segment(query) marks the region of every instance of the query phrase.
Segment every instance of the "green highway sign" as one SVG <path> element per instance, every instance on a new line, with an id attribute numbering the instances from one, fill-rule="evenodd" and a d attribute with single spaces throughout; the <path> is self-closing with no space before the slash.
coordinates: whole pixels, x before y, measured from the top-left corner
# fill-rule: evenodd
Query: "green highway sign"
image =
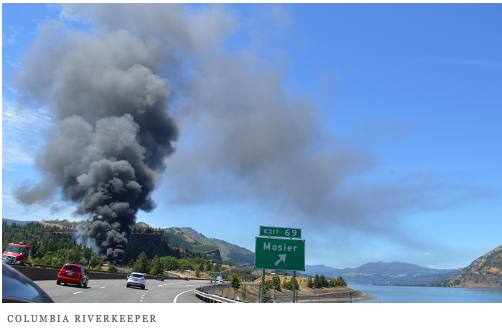
<path id="1" fill-rule="evenodd" d="M 281 239 L 256 237 L 255 252 L 255 268 L 259 269 L 282 270 L 292 270 L 305 271 L 305 240 L 295 239 Z"/>
<path id="2" fill-rule="evenodd" d="M 285 237 L 283 238 L 295 238 L 300 239 L 301 237 L 301 229 L 299 228 L 288 228 L 278 227 L 260 226 L 260 236 Z"/>

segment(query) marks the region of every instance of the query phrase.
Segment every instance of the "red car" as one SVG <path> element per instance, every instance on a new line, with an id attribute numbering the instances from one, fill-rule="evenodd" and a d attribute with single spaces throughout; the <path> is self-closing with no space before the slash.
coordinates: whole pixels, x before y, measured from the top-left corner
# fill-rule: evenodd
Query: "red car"
<path id="1" fill-rule="evenodd" d="M 68 283 L 76 284 L 81 287 L 87 287 L 88 281 L 88 277 L 85 272 L 85 267 L 80 265 L 72 264 L 65 264 L 58 274 L 57 281 L 58 286 L 62 283 L 66 285 Z"/>
<path id="2" fill-rule="evenodd" d="M 187 281 L 189 281 L 189 278 L 187 277 L 182 278 Z"/>

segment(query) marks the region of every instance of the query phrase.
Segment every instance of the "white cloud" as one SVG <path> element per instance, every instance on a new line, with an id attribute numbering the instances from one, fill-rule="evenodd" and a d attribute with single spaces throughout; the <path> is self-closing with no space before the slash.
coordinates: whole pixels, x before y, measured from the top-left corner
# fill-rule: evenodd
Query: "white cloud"
<path id="1" fill-rule="evenodd" d="M 52 126 L 52 120 L 44 108 L 32 109 L 19 109 L 17 104 L 7 101 L 2 101 L 2 163 L 3 169 L 14 172 L 17 164 L 32 164 L 36 153 L 40 147 L 43 139 L 42 136 L 45 130 Z"/>
<path id="2" fill-rule="evenodd" d="M 13 26 L 9 26 L 8 29 L 8 30 L 10 33 L 8 36 L 3 36 L 3 38 L 5 37 L 6 40 L 9 45 L 15 45 L 16 43 L 16 37 L 18 34 L 18 33 L 17 29 Z"/>
<path id="3" fill-rule="evenodd" d="M 57 201 L 51 201 L 42 203 L 39 205 L 34 205 L 28 206 L 19 204 L 15 198 L 5 190 L 3 190 L 2 199 L 2 217 L 10 219 L 14 219 L 28 221 L 39 221 L 43 219 L 48 220 L 59 218 L 64 218 L 78 220 L 85 220 L 85 218 L 81 216 L 74 216 L 75 207 L 61 203 Z"/>
<path id="4" fill-rule="evenodd" d="M 9 60 L 7 60 L 7 62 L 10 66 L 14 68 L 18 68 L 20 64 L 17 62 L 13 62 Z"/>
<path id="5" fill-rule="evenodd" d="M 76 22 L 89 23 L 89 21 L 80 16 L 76 14 L 70 14 L 67 12 L 66 12 L 63 10 L 58 16 L 59 20 L 63 22 Z"/>
<path id="6" fill-rule="evenodd" d="M 432 268 L 433 269 L 437 267 L 433 265 L 432 265 L 428 265 L 428 268 Z"/>
<path id="7" fill-rule="evenodd" d="M 426 253 L 423 255 L 428 256 L 435 256 L 431 253 Z"/>

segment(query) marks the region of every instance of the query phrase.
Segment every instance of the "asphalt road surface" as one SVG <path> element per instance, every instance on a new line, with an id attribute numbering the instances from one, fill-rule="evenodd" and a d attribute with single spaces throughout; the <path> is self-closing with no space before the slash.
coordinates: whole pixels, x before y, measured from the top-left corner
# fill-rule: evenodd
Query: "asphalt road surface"
<path id="1" fill-rule="evenodd" d="M 126 279 L 120 280 L 107 280 L 89 280 L 87 288 L 81 288 L 75 285 L 57 285 L 55 280 L 34 281 L 57 303 L 205 303 L 195 296 L 194 289 L 211 281 L 208 280 L 193 280 L 189 281 L 172 279 L 171 280 L 159 281 L 150 279 L 146 281 L 146 289 L 134 288 L 126 288 Z"/>

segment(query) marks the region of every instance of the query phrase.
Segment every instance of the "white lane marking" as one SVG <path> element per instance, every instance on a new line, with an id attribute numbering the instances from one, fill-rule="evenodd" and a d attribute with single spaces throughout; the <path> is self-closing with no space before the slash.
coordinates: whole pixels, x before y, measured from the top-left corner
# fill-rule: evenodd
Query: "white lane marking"
<path id="1" fill-rule="evenodd" d="M 186 291 L 185 291 L 177 295 L 174 300 L 173 303 L 176 303 L 177 299 L 181 294 L 191 291 L 194 291 L 192 290 L 188 290 Z"/>
<path id="2" fill-rule="evenodd" d="M 81 291 L 73 293 L 75 295 L 83 292 Z"/>
<path id="3" fill-rule="evenodd" d="M 104 289 L 106 287 L 100 287 L 100 289 Z"/>

